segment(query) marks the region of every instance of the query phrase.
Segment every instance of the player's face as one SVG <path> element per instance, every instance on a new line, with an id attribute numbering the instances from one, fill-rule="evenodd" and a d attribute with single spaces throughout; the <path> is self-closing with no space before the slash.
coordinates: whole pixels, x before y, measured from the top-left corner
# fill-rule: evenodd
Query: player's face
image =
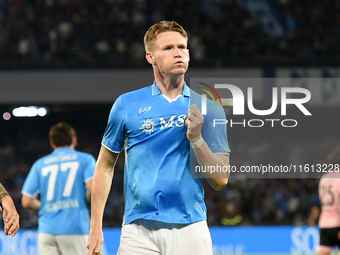
<path id="1" fill-rule="evenodd" d="M 177 74 L 183 74 L 187 71 L 188 67 L 189 59 L 189 51 L 187 48 L 187 42 L 186 38 L 177 32 L 170 31 L 161 33 L 156 37 L 154 44 L 154 49 L 152 55 L 153 64 L 157 66 L 159 70 L 162 74 L 170 75 Z"/>

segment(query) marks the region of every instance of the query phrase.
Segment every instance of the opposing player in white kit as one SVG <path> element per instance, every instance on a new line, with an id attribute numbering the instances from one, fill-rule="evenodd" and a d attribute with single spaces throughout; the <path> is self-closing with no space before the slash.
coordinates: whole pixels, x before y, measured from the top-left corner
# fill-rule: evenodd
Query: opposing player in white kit
<path id="1" fill-rule="evenodd" d="M 55 150 L 52 153 L 37 160 L 32 167 L 26 179 L 22 189 L 22 204 L 24 208 L 34 211 L 39 211 L 39 253 L 42 255 L 79 255 L 86 254 L 87 250 L 86 246 L 88 238 L 90 220 L 89 215 L 88 202 L 90 201 L 92 181 L 95 167 L 95 158 L 90 154 L 74 150 L 77 143 L 76 133 L 73 127 L 65 123 L 61 122 L 53 126 L 50 130 L 49 134 L 51 147 Z M 36 198 L 40 192 L 40 200 Z"/>
<path id="2" fill-rule="evenodd" d="M 319 221 L 320 233 L 320 244 L 318 247 L 318 255 L 329 255 L 332 251 L 334 247 L 340 248 L 340 173 L 339 169 L 340 159 L 340 150 L 332 152 L 328 157 L 328 160 L 333 166 L 332 172 L 327 173 L 323 175 L 320 181 L 319 186 L 319 196 L 321 204 L 321 213 Z"/>
<path id="3" fill-rule="evenodd" d="M 102 223 L 104 207 L 109 193 L 117 159 L 120 152 L 125 150 L 124 189 L 125 209 L 119 250 L 118 255 L 176 255 L 212 255 L 212 243 L 206 220 L 206 207 L 204 201 L 204 192 L 201 178 L 191 178 L 190 167 L 190 147 L 200 165 L 225 167 L 229 164 L 229 148 L 225 124 L 213 128 L 213 119 L 226 119 L 225 113 L 221 105 L 216 106 L 210 99 L 208 105 L 208 111 L 212 113 L 204 118 L 198 109 L 201 100 L 199 95 L 191 90 L 184 82 L 184 74 L 188 69 L 189 53 L 187 46 L 187 33 L 177 22 L 163 21 L 152 26 L 146 33 L 144 39 L 147 60 L 153 67 L 155 82 L 150 86 L 121 95 L 113 105 L 97 162 L 93 183 L 91 215 L 91 227 L 88 245 L 89 255 L 100 254 L 103 241 Z M 229 176 L 228 171 L 216 176 L 211 174 L 207 180 L 214 189 L 221 190 L 227 184 Z M 198 107 L 191 107 L 195 102 Z"/>

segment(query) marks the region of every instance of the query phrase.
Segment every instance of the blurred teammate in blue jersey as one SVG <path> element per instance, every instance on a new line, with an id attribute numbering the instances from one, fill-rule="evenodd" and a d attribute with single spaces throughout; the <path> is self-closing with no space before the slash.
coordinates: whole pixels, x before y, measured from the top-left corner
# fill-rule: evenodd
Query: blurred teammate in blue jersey
<path id="1" fill-rule="evenodd" d="M 200 103 L 199 95 L 191 90 L 184 81 L 184 75 L 188 68 L 189 54 L 187 47 L 187 32 L 176 22 L 163 21 L 152 26 L 146 33 L 144 39 L 147 61 L 152 65 L 155 81 L 152 85 L 121 95 L 113 105 L 103 139 L 94 175 L 91 211 L 91 227 L 88 244 L 88 255 L 100 254 L 103 241 L 102 223 L 104 207 L 109 193 L 116 163 L 119 154 L 123 149 L 125 153 L 124 186 L 125 212 L 118 255 L 212 255 L 212 243 L 206 220 L 206 207 L 204 201 L 204 192 L 201 178 L 192 178 L 190 170 L 190 149 L 201 166 L 227 166 L 229 162 L 229 148 L 227 140 L 226 126 L 213 127 L 211 118 L 208 122 L 193 103 Z M 214 189 L 221 190 L 227 185 L 229 172 L 208 175 L 207 181 Z M 213 118 L 225 119 L 224 109 L 220 106 L 214 110 Z"/>
<path id="2" fill-rule="evenodd" d="M 95 158 L 91 155 L 87 153 L 77 151 L 74 149 L 77 144 L 77 139 L 75 129 L 66 123 L 62 122 L 53 126 L 50 130 L 49 134 L 51 147 L 55 150 L 50 154 L 45 156 L 37 160 L 32 167 L 26 179 L 22 189 L 22 206 L 28 210 L 39 211 L 39 253 L 42 255 L 79 255 L 86 254 L 87 250 L 86 246 L 88 238 L 90 218 L 88 205 L 91 195 L 92 180 L 95 167 Z M 36 198 L 40 192 L 40 199 Z"/>

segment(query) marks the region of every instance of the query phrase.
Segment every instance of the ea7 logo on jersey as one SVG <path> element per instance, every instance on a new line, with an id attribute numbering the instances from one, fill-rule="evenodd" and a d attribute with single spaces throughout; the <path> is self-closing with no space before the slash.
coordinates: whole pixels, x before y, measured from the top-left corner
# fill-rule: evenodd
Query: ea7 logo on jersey
<path id="1" fill-rule="evenodd" d="M 144 108 L 139 108 L 139 113 L 145 112 L 146 111 L 150 111 L 151 107 L 146 107 Z"/>
<path id="2" fill-rule="evenodd" d="M 159 118 L 160 123 L 159 124 L 161 126 L 160 129 L 171 128 L 176 126 L 177 127 L 182 127 L 185 123 L 187 116 L 187 115 L 182 114 L 184 115 L 179 115 L 176 119 L 176 115 L 171 116 L 169 120 L 167 121 L 162 117 Z M 141 129 L 146 133 L 150 135 L 151 135 L 151 133 L 155 131 L 158 124 L 157 124 L 152 120 L 151 120 L 148 118 L 142 125 Z"/>

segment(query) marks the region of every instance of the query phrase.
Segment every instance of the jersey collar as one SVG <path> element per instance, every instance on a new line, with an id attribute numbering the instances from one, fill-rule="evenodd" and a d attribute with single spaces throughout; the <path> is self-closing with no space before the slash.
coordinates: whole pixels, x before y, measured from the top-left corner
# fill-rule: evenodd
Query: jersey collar
<path id="1" fill-rule="evenodd" d="M 152 89 L 152 96 L 162 95 L 161 94 L 161 92 L 157 86 L 155 80 L 151 87 Z M 184 82 L 183 92 L 182 95 L 186 97 L 190 97 L 190 90 L 188 86 L 187 87 L 186 82 Z"/>
<path id="2" fill-rule="evenodd" d="M 66 147 L 59 147 L 53 150 L 55 151 L 52 152 L 56 153 L 60 153 L 66 151 L 64 152 L 70 151 L 74 151 L 74 149 L 68 146 L 64 146 Z"/>

